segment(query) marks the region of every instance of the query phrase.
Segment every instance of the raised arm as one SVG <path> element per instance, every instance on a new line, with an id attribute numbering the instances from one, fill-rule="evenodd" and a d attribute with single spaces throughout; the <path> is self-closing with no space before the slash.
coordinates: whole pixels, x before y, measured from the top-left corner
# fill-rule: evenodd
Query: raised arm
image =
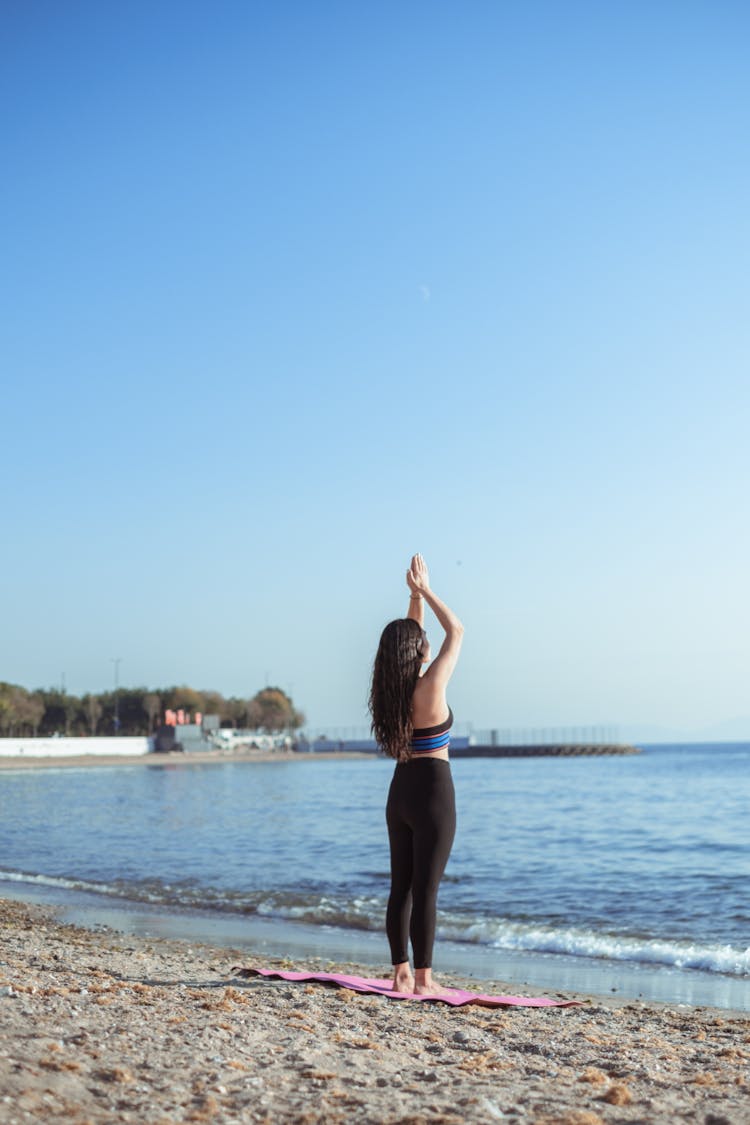
<path id="1" fill-rule="evenodd" d="M 423 679 L 425 683 L 429 682 L 432 690 L 444 692 L 459 656 L 464 630 L 463 624 L 458 617 L 430 588 L 428 571 L 422 556 L 418 554 L 413 557 L 407 581 L 412 591 L 421 595 L 433 611 L 439 623 L 445 631 L 445 637 L 437 656 L 432 662 Z"/>
<path id="2" fill-rule="evenodd" d="M 417 590 L 412 575 L 411 566 L 406 575 L 406 579 L 410 594 L 407 618 L 414 620 L 423 628 L 424 623 L 424 599 L 422 593 Z"/>

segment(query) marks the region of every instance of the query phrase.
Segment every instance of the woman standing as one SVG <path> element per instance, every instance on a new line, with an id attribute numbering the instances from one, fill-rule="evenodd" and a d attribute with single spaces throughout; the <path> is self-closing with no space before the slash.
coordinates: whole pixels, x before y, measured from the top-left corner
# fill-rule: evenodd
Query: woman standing
<path id="1" fill-rule="evenodd" d="M 390 843 L 391 888 L 386 917 L 386 927 L 394 969 L 393 990 L 429 995 L 440 991 L 432 979 L 432 956 L 435 933 L 438 889 L 454 838 L 456 822 L 454 790 L 448 754 L 453 716 L 446 699 L 446 687 L 456 665 L 464 629 L 457 616 L 431 591 L 427 567 L 421 555 L 414 555 L 406 577 L 410 592 L 408 617 L 393 621 L 383 630 L 374 664 L 370 698 L 373 731 L 381 748 L 397 761 L 388 796 L 386 815 Z M 446 633 L 439 652 L 432 662 L 429 642 L 423 627 L 425 601 Z M 410 936 L 414 960 L 414 976 L 410 968 L 408 950 Z"/>

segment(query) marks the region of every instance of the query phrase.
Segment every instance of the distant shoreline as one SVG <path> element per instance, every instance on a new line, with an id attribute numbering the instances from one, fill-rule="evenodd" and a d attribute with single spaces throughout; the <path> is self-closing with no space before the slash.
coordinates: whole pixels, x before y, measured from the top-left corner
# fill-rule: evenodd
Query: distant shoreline
<path id="1" fill-rule="evenodd" d="M 337 760 L 373 760 L 384 756 L 373 750 L 318 750 L 310 752 L 287 750 L 264 751 L 248 749 L 233 751 L 222 750 L 157 752 L 122 754 L 90 753 L 63 755 L 0 755 L 0 770 L 61 768 L 106 767 L 129 765 L 144 765 L 148 766 L 224 764 L 228 762 L 247 763 L 263 763 L 284 761 Z M 563 746 L 511 746 L 507 747 L 481 746 L 469 748 L 457 748 L 451 755 L 451 760 L 456 761 L 472 758 L 524 758 L 629 755 L 642 753 L 640 748 L 625 746 Z"/>
<path id="2" fill-rule="evenodd" d="M 154 767 L 238 763 L 260 763 L 288 761 L 375 759 L 376 755 L 372 753 L 351 751 L 330 751 L 310 753 L 302 753 L 291 751 L 254 751 L 240 752 L 202 751 L 189 752 L 152 753 L 114 756 L 82 754 L 56 757 L 44 756 L 0 756 L 0 771 L 24 769 L 143 766 Z"/>
<path id="3" fill-rule="evenodd" d="M 375 750 L 345 749 L 317 750 L 308 752 L 289 750 L 219 750 L 118 753 L 89 753 L 50 755 L 15 754 L 3 756 L 0 747 L 0 771 L 9 769 L 107 767 L 138 764 L 150 766 L 167 764 L 200 765 L 231 762 L 251 763 L 315 760 L 362 760 L 383 757 Z M 642 749 L 626 745 L 542 745 L 457 747 L 451 754 L 451 759 L 455 761 L 471 758 L 523 758 L 627 755 L 640 754 Z"/>

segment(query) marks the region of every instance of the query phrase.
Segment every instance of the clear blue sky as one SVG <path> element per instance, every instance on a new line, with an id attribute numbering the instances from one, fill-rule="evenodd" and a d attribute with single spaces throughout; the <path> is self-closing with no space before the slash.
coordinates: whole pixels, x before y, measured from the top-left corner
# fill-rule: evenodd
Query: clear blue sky
<path id="1" fill-rule="evenodd" d="M 749 9 L 741 2 L 582 3 L 102 3 L 6 0 L 0 13 L 2 268 L 0 469 L 3 485 L 1 679 L 80 692 L 110 688 L 115 656 L 125 685 L 184 683 L 247 696 L 269 681 L 289 689 L 316 727 L 364 723 L 368 672 L 382 624 L 405 611 L 403 573 L 413 550 L 427 556 L 436 589 L 466 620 L 465 652 L 450 695 L 458 719 L 480 726 L 610 723 L 695 730 L 750 714 L 748 574 L 750 151 Z"/>

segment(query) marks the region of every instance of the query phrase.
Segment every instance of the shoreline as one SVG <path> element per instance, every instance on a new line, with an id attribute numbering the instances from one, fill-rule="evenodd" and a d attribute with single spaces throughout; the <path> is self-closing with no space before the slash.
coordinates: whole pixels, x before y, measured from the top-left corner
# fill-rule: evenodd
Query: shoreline
<path id="1" fill-rule="evenodd" d="M 332 1122 L 443 1122 L 512 1120 L 520 1125 L 611 1125 L 649 1121 L 649 1125 L 669 1125 L 676 1120 L 741 1122 L 750 1119 L 750 1018 L 715 1009 L 546 993 L 552 997 L 583 1000 L 578 1008 L 492 1010 L 393 1000 L 314 985 L 236 977 L 231 969 L 238 964 L 383 975 L 388 967 L 298 958 L 295 962 L 215 945 L 125 934 L 112 929 L 86 929 L 61 922 L 55 909 L 0 898 L 4 942 L 0 954 L 0 1117 L 8 1121 L 56 1120 L 145 1123 L 194 1121 L 327 1123 Z M 477 990 L 477 981 L 441 973 L 441 983 Z M 482 991 L 513 993 L 517 987 L 496 980 L 482 982 Z M 529 996 L 544 990 L 524 988 Z"/>
<path id="2" fill-rule="evenodd" d="M 324 761 L 381 760 L 387 756 L 377 751 L 352 749 L 303 751 L 285 750 L 203 750 L 199 751 L 135 752 L 117 754 L 89 753 L 51 755 L 3 754 L 0 745 L 0 771 L 15 769 L 77 768 L 140 765 L 154 766 L 224 764 L 228 762 L 247 763 L 320 760 Z M 640 749 L 623 746 L 618 748 L 592 746 L 578 747 L 536 746 L 499 747 L 481 746 L 472 747 L 470 751 L 459 747 L 452 751 L 450 761 L 455 762 L 476 758 L 511 759 L 551 757 L 578 758 L 582 757 L 627 756 L 642 753 Z"/>
<path id="3" fill-rule="evenodd" d="M 289 751 L 218 751 L 173 752 L 120 755 L 99 755 L 87 754 L 52 756 L 0 756 L 0 770 L 27 769 L 142 766 L 157 767 L 180 765 L 196 765 L 238 763 L 262 763 L 284 761 L 341 760 L 378 759 L 378 754 L 361 751 L 324 751 L 312 753 Z"/>
<path id="4" fill-rule="evenodd" d="M 331 957 L 357 964 L 378 964 L 387 953 L 382 930 L 347 928 L 264 915 L 201 908 L 195 904 L 161 903 L 107 895 L 91 887 L 75 887 L 64 880 L 16 877 L 0 871 L 0 898 L 55 910 L 60 922 L 91 930 L 108 929 L 146 939 L 166 939 L 251 950 L 265 956 L 310 960 Z M 464 979 L 501 979 L 517 990 L 531 985 L 556 992 L 695 1007 L 706 1007 L 740 1016 L 750 1016 L 750 980 L 696 969 L 534 950 L 519 950 L 453 941 L 438 934 L 436 972 L 460 975 Z"/>

